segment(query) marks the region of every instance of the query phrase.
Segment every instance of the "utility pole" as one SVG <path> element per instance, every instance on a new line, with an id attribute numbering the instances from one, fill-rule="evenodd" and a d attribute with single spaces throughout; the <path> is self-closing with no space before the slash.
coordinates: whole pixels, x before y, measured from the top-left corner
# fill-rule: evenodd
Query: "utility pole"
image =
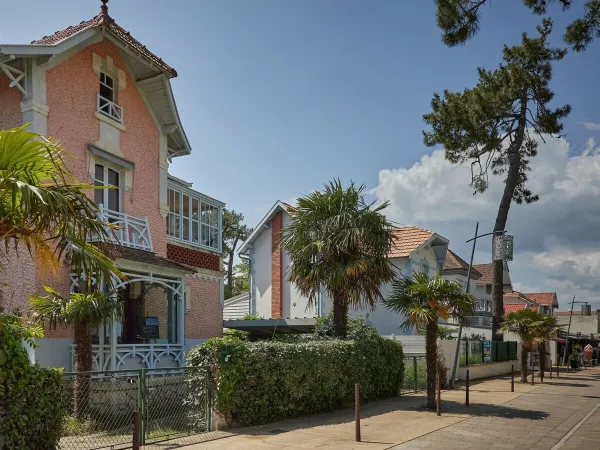
<path id="1" fill-rule="evenodd" d="M 575 299 L 576 296 L 574 294 L 571 304 L 571 308 L 569 318 L 568 329 L 566 338 L 565 342 L 565 346 L 563 354 L 563 365 L 566 365 L 566 361 L 569 337 L 572 318 L 574 305 L 576 303 L 583 303 L 587 304 L 588 302 L 586 301 L 576 302 Z"/>
<path id="2" fill-rule="evenodd" d="M 471 275 L 476 244 L 477 239 L 487 236 L 491 235 L 502 234 L 502 235 L 506 232 L 505 230 L 488 233 L 482 235 L 478 235 L 478 228 L 479 222 L 476 223 L 475 233 L 473 238 L 466 241 L 466 243 L 473 242 L 469 266 L 468 271 L 465 291 L 466 295 L 470 293 L 470 281 Z M 459 358 L 461 337 L 462 337 L 462 329 L 463 325 L 460 321 L 456 350 L 450 383 L 451 388 L 455 388 L 455 381 Z M 512 259 L 512 254 L 510 258 Z"/>

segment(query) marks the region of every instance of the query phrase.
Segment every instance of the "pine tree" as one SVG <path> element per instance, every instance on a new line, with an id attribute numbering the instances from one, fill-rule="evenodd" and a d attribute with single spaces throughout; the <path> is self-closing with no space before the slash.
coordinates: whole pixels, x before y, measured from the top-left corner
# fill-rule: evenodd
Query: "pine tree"
<path id="1" fill-rule="evenodd" d="M 539 38 L 530 38 L 524 32 L 520 46 L 504 47 L 503 61 L 498 69 L 491 71 L 479 68 L 479 81 L 476 86 L 461 93 L 444 91 L 443 96 L 435 93 L 431 104 L 432 112 L 424 116 L 425 122 L 431 126 L 431 131 L 424 131 L 424 141 L 427 146 L 444 145 L 446 158 L 452 163 L 470 163 L 472 176 L 471 185 L 475 193 L 482 193 L 488 188 L 489 173 L 505 176 L 505 186 L 493 230 L 502 232 L 505 228 L 511 203 L 532 203 L 539 197 L 527 188 L 527 174 L 529 170 L 529 160 L 537 154 L 538 145 L 535 136 L 545 139 L 544 135 L 559 136 L 563 128 L 562 119 L 569 114 L 571 107 L 567 105 L 552 110 L 548 106 L 554 96 L 549 84 L 552 74 L 552 62 L 560 60 L 567 54 L 565 49 L 550 48 L 547 41 L 552 28 L 551 20 L 545 20 L 538 28 Z M 503 312 L 503 261 L 494 261 L 493 315 L 492 328 L 494 339 L 503 339 L 497 333 Z"/>

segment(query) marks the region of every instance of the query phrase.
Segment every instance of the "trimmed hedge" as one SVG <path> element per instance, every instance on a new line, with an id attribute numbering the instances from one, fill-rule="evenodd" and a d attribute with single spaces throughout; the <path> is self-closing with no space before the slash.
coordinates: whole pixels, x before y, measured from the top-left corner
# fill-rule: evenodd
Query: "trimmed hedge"
<path id="1" fill-rule="evenodd" d="M 237 423 L 244 426 L 261 424 L 287 418 L 333 410 L 353 404 L 355 383 L 360 383 L 361 400 L 368 401 L 395 396 L 400 392 L 404 374 L 403 353 L 401 343 L 376 336 L 357 341 L 328 339 L 294 343 L 274 341 L 248 342 L 233 338 L 214 338 L 194 348 L 188 356 L 188 365 L 213 367 L 213 407 L 229 423 Z"/>
<path id="2" fill-rule="evenodd" d="M 27 334 L 26 327 L 21 325 L 18 317 L 0 313 L 0 449 L 17 449 L 50 450 L 58 448 L 64 415 L 62 404 L 62 395 L 63 383 L 61 370 L 44 368 L 30 363 L 21 339 L 32 340 Z"/>

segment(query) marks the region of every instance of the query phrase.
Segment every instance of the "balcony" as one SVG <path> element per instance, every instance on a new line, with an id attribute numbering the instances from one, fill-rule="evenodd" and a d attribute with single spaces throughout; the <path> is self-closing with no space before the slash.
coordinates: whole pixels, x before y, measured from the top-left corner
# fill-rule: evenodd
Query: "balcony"
<path id="1" fill-rule="evenodd" d="M 97 112 L 111 118 L 116 121 L 120 124 L 123 124 L 123 120 L 124 112 L 123 107 L 103 97 L 98 92 L 97 97 Z"/>
<path id="2" fill-rule="evenodd" d="M 112 242 L 123 246 L 152 252 L 153 249 L 149 225 L 147 217 L 141 218 L 134 217 L 127 214 L 110 210 L 99 204 L 100 214 L 100 220 L 107 222 L 115 226 L 114 233 L 116 237 L 111 236 Z"/>

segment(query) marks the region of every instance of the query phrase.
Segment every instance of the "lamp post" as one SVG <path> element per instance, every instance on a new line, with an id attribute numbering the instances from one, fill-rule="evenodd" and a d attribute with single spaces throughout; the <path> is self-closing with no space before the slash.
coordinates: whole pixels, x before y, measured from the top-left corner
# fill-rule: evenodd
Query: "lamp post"
<path id="1" fill-rule="evenodd" d="M 572 300 L 571 305 L 567 335 L 565 341 L 565 346 L 563 354 L 563 365 L 566 365 L 566 356 L 568 347 L 568 343 L 570 331 L 571 321 L 572 321 L 573 309 L 575 303 L 585 303 L 587 306 L 588 302 L 586 301 L 575 301 L 575 295 L 574 295 Z"/>
<path id="2" fill-rule="evenodd" d="M 494 235 L 493 250 L 493 259 L 512 260 L 513 244 L 513 237 L 511 236 L 505 235 L 505 230 L 478 235 L 478 227 L 479 223 L 477 221 L 476 225 L 474 237 L 466 241 L 466 243 L 473 242 L 468 271 L 465 292 L 467 295 L 470 291 L 470 281 L 474 255 L 477 239 L 487 236 Z M 462 323 L 460 321 L 456 350 L 450 383 L 451 383 L 451 388 L 454 388 L 456 374 L 459 358 L 461 337 L 462 333 Z M 506 239 L 504 243 L 496 239 L 498 236 Z"/>

